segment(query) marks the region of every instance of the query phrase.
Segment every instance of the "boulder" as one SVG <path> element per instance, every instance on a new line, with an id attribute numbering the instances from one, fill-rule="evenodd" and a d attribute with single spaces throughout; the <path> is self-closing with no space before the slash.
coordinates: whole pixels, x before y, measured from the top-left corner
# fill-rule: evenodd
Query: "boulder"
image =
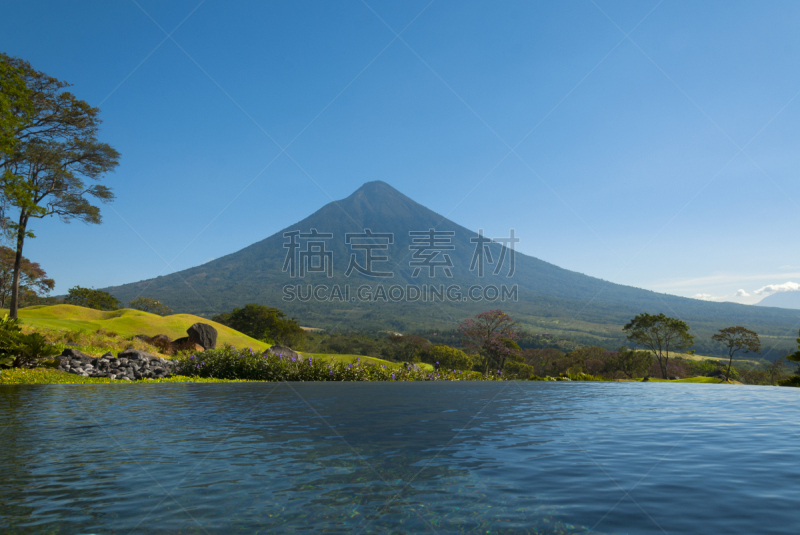
<path id="1" fill-rule="evenodd" d="M 60 357 L 67 357 L 73 359 L 87 359 L 91 360 L 94 358 L 87 354 L 75 349 L 69 348 L 65 348 Z"/>
<path id="2" fill-rule="evenodd" d="M 217 340 L 217 331 L 213 326 L 202 323 L 196 323 L 187 329 L 189 342 L 202 346 L 205 349 L 215 349 Z"/>
<path id="3" fill-rule="evenodd" d="M 302 358 L 302 355 L 288 347 L 284 346 L 276 345 L 272 345 L 267 351 L 274 355 L 281 355 L 285 358 L 295 358 L 299 359 Z"/>

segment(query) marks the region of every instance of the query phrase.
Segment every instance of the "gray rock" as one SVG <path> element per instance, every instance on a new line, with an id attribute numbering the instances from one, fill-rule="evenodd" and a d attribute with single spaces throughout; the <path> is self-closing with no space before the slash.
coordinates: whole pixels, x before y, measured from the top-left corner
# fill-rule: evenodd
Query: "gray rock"
<path id="1" fill-rule="evenodd" d="M 91 356 L 76 349 L 67 348 L 62 352 L 61 357 L 67 357 L 73 359 L 81 359 L 83 358 L 91 360 L 94 358 Z"/>
<path id="2" fill-rule="evenodd" d="M 153 358 L 156 358 L 155 355 L 136 349 L 130 348 L 118 353 L 118 358 L 124 359 L 135 360 L 149 360 Z"/>
<path id="3" fill-rule="evenodd" d="M 285 346 L 273 345 L 266 351 L 274 355 L 281 355 L 285 358 L 296 358 L 298 359 L 302 358 L 302 355 L 290 348 Z"/>
<path id="4" fill-rule="evenodd" d="M 215 349 L 217 341 L 217 331 L 213 326 L 202 323 L 196 323 L 187 329 L 188 338 L 190 343 L 193 343 L 201 346 L 205 349 Z"/>

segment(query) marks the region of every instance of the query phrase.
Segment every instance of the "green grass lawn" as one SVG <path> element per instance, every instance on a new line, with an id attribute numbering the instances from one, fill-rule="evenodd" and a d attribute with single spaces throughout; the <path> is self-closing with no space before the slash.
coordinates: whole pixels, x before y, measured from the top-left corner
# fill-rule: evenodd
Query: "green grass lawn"
<path id="1" fill-rule="evenodd" d="M 205 383 L 228 382 L 250 382 L 252 381 L 216 379 L 194 377 L 176 376 L 164 379 L 145 379 L 134 382 L 104 378 L 94 378 L 77 375 L 50 368 L 41 368 L 29 369 L 15 368 L 0 371 L 0 385 L 43 384 L 100 384 L 109 383 L 132 384 L 171 383 Z"/>
<path id="2" fill-rule="evenodd" d="M 187 327 L 199 322 L 211 325 L 218 331 L 218 343 L 232 345 L 238 347 L 250 347 L 256 350 L 264 350 L 270 346 L 223 325 L 201 317 L 188 314 L 177 314 L 164 317 L 134 309 L 123 309 L 112 311 L 102 311 L 71 305 L 25 307 L 19 310 L 20 323 L 29 327 L 55 330 L 92 332 L 102 329 L 116 333 L 122 336 L 131 336 L 141 334 L 152 336 L 163 333 L 173 339 L 185 337 Z M 9 311 L 0 309 L 0 315 Z"/>
<path id="3" fill-rule="evenodd" d="M 310 356 L 328 361 L 341 361 L 347 363 L 353 362 L 359 359 L 364 363 L 380 365 L 385 365 L 388 367 L 397 367 L 402 365 L 402 364 L 382 359 L 360 355 L 348 354 L 337 354 L 309 353 L 303 352 L 302 354 L 306 356 Z M 423 370 L 432 371 L 435 369 L 431 364 L 421 363 L 415 363 Z"/>

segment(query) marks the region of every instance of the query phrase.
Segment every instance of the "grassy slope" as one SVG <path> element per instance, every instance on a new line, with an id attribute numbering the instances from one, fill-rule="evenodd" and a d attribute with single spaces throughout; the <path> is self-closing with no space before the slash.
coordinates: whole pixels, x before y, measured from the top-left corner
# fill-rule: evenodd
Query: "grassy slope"
<path id="1" fill-rule="evenodd" d="M 303 352 L 302 354 L 306 356 L 311 356 L 325 360 L 329 360 L 342 361 L 346 363 L 354 362 L 358 359 L 365 363 L 380 365 L 385 365 L 388 367 L 398 367 L 402 364 L 382 359 L 360 355 L 350 354 L 335 354 L 309 353 Z M 426 363 L 419 362 L 415 364 L 423 370 L 432 371 L 434 370 L 434 366 Z"/>
<path id="2" fill-rule="evenodd" d="M 72 331 L 96 331 L 101 328 L 125 336 L 144 334 L 150 336 L 164 334 L 174 339 L 186 336 L 186 329 L 196 322 L 211 324 L 218 332 L 218 343 L 263 350 L 269 347 L 269 344 L 261 342 L 223 325 L 201 317 L 188 314 L 177 314 L 164 317 L 149 313 L 131 309 L 122 309 L 114 311 L 100 311 L 72 305 L 55 305 L 53 306 L 37 306 L 20 309 L 19 314 L 21 322 L 34 328 L 39 328 Z M 7 313 L 7 310 L 0 310 L 0 314 Z"/>

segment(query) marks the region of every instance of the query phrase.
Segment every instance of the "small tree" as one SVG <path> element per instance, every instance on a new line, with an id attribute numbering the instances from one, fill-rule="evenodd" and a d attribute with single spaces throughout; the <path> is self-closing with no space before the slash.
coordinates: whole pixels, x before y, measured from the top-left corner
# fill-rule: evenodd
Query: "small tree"
<path id="1" fill-rule="evenodd" d="M 778 358 L 767 367 L 766 373 L 769 378 L 769 381 L 771 385 L 777 384 L 778 379 L 782 378 L 786 370 L 786 363 L 783 358 Z"/>
<path id="2" fill-rule="evenodd" d="M 693 345 L 694 337 L 689 332 L 689 326 L 681 320 L 669 317 L 663 314 L 655 315 L 644 313 L 635 317 L 623 327 L 623 331 L 628 333 L 628 340 L 646 348 L 656 357 L 663 379 L 668 379 L 667 371 L 670 351 L 677 351 L 687 349 Z"/>
<path id="3" fill-rule="evenodd" d="M 115 310 L 119 308 L 120 304 L 119 300 L 107 292 L 100 290 L 85 288 L 78 286 L 68 289 L 68 294 L 64 301 L 67 304 L 100 310 Z"/>
<path id="4" fill-rule="evenodd" d="M 506 358 L 518 348 L 515 341 L 519 337 L 514 320 L 500 309 L 480 313 L 474 318 L 470 318 L 459 324 L 459 330 L 464 340 L 465 345 L 475 350 L 482 356 L 484 373 L 488 373 L 490 365 L 499 370 L 503 369 Z"/>
<path id="5" fill-rule="evenodd" d="M 32 262 L 23 256 L 21 262 L 21 269 L 19 285 L 20 296 L 25 298 L 20 301 L 29 302 L 39 296 L 48 294 L 54 287 L 55 283 L 53 279 L 48 278 L 46 273 L 38 263 Z M 11 296 L 15 257 L 15 251 L 5 246 L 0 246 L 0 307 L 5 308 Z"/>
<path id="6" fill-rule="evenodd" d="M 10 317 L 17 317 L 22 255 L 25 239 L 35 237 L 29 229 L 30 218 L 39 219 L 49 216 L 59 216 L 65 223 L 75 219 L 86 223 L 99 224 L 101 220 L 100 209 L 89 201 L 90 197 L 105 203 L 114 199 L 109 187 L 98 184 L 87 184 L 84 180 L 99 180 L 118 165 L 119 153 L 109 145 L 98 141 L 96 137 L 99 124 L 99 110 L 78 99 L 65 89 L 69 84 L 35 70 L 25 61 L 5 56 L 4 61 L 22 75 L 32 104 L 32 113 L 19 115 L 24 119 L 14 132 L 13 147 L 9 152 L 0 152 L 0 169 L 3 204 L 16 212 L 15 221 L 8 220 L 8 228 L 14 235 L 16 252 L 10 309 Z M 24 104 L 12 102 L 14 108 L 24 108 Z"/>
<path id="7" fill-rule="evenodd" d="M 258 304 L 248 304 L 241 308 L 236 308 L 231 312 L 215 316 L 212 320 L 232 328 L 256 339 L 288 346 L 300 350 L 305 340 L 305 332 L 294 318 L 288 319 L 286 314 L 278 309 Z"/>
<path id="8" fill-rule="evenodd" d="M 786 360 L 791 362 L 800 363 L 800 336 L 795 340 L 798 344 L 798 351 L 792 354 L 785 357 Z M 795 375 L 800 375 L 800 367 L 796 370 Z M 800 330 L 799 333 L 800 335 Z"/>
<path id="9" fill-rule="evenodd" d="M 760 353 L 761 345 L 757 333 L 740 326 L 721 329 L 710 338 L 715 341 L 724 345 L 728 351 L 729 359 L 729 363 L 725 378 L 730 378 L 732 362 L 733 357 L 738 351 L 742 350 L 746 353 L 751 352 Z"/>
<path id="10" fill-rule="evenodd" d="M 145 297 L 138 297 L 127 304 L 129 309 L 130 308 L 163 316 L 169 315 L 173 313 L 172 309 L 165 305 L 161 302 L 153 298 Z"/>

